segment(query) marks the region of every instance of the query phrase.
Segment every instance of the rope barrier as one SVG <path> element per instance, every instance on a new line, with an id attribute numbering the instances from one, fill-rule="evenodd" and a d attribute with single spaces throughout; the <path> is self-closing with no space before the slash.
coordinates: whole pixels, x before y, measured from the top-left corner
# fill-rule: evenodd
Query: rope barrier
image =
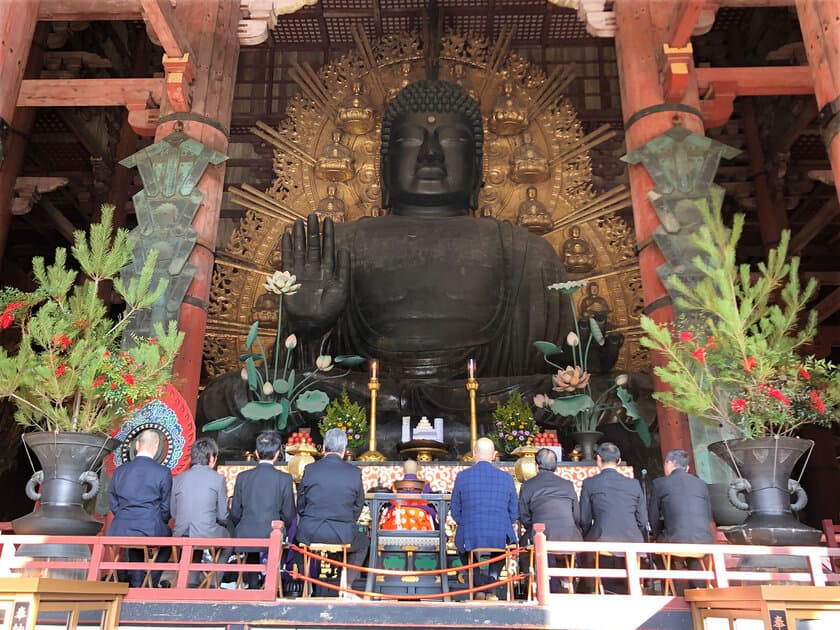
<path id="1" fill-rule="evenodd" d="M 347 569 L 353 569 L 363 572 L 368 572 L 377 575 L 404 576 L 438 575 L 476 568 L 493 563 L 530 551 L 526 548 L 516 548 L 508 550 L 503 554 L 470 564 L 453 567 L 431 570 L 405 571 L 371 568 L 366 566 L 356 565 L 325 557 L 318 553 L 303 549 L 295 545 L 291 545 L 290 549 L 310 558 L 317 559 L 326 564 Z"/>
<path id="2" fill-rule="evenodd" d="M 361 591 L 350 588 L 344 588 L 319 579 L 306 576 L 296 571 L 292 571 L 289 575 L 294 579 L 299 579 L 314 585 L 344 593 L 349 593 L 357 596 L 381 599 L 412 600 L 437 599 L 463 595 L 489 590 L 497 587 L 524 580 L 526 575 L 520 574 L 498 581 L 470 588 L 437 593 L 419 594 L 390 594 L 367 591 Z M 416 575 L 416 572 L 408 572 L 407 575 Z"/>

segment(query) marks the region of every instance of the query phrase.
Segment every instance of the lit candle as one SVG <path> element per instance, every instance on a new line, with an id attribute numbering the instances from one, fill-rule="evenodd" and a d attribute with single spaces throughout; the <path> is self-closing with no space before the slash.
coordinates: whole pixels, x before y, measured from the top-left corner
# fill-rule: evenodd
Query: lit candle
<path id="1" fill-rule="evenodd" d="M 475 360 L 473 359 L 469 359 L 468 362 L 468 377 L 472 380 L 475 376 Z"/>
<path id="2" fill-rule="evenodd" d="M 370 375 L 371 379 L 376 379 L 378 374 L 378 361 L 374 359 L 370 361 Z"/>

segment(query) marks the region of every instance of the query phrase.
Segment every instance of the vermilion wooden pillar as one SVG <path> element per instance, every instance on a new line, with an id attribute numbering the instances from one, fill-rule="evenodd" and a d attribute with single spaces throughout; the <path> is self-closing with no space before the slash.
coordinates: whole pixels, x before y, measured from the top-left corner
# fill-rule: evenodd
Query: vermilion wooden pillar
<path id="1" fill-rule="evenodd" d="M 0 1 L 0 115 L 7 124 L 17 129 L 30 126 L 35 115 L 31 112 L 22 112 L 15 118 L 17 100 L 35 32 L 40 0 L 16 0 L 14 1 Z M 3 143 L 7 156 L 0 168 L 0 267 L 2 264 L 11 220 L 10 205 L 12 191 L 22 163 L 25 141 L 23 137 L 10 132 Z"/>
<path id="2" fill-rule="evenodd" d="M 796 0 L 796 7 L 808 60 L 814 83 L 815 94 L 820 112 L 819 118 L 823 132 L 824 141 L 828 140 L 827 149 L 835 182 L 840 184 L 840 114 L 840 35 L 840 0 Z"/>
<path id="3" fill-rule="evenodd" d="M 182 123 L 185 134 L 222 153 L 227 151 L 239 49 L 237 28 L 240 17 L 240 2 L 236 0 L 178 0 L 176 17 L 195 55 L 194 63 L 195 69 L 190 112 L 177 114 L 166 101 L 161 108 L 161 121 L 156 132 L 155 141 L 170 135 L 177 121 Z M 216 166 L 209 165 L 197 186 L 204 196 L 193 223 L 198 233 L 198 241 L 189 259 L 196 271 L 180 311 L 179 327 L 185 334 L 185 340 L 174 366 L 175 385 L 195 412 L 201 369 L 205 329 L 225 171 L 225 165 Z"/>
<path id="4" fill-rule="evenodd" d="M 668 24 L 674 12 L 676 2 L 636 0 L 616 0 L 614 7 L 617 25 L 615 39 L 627 153 L 632 152 L 671 127 L 676 122 L 696 133 L 704 134 L 704 126 L 700 117 L 696 83 L 690 66 L 688 90 L 680 104 L 665 104 L 660 77 L 663 51 Z M 656 273 L 656 268 L 664 262 L 664 257 L 654 242 L 642 247 L 639 256 L 643 296 L 649 317 L 660 323 L 674 322 L 674 314 L 665 289 Z M 648 194 L 655 186 L 643 165 L 630 165 L 629 171 L 636 239 L 639 244 L 645 243 L 660 221 L 648 199 Z M 662 454 L 677 447 L 692 453 L 691 435 L 686 415 L 657 403 L 657 412 Z M 662 391 L 664 387 L 660 380 L 654 377 L 654 391 Z M 654 366 L 662 360 L 659 356 L 651 356 Z"/>

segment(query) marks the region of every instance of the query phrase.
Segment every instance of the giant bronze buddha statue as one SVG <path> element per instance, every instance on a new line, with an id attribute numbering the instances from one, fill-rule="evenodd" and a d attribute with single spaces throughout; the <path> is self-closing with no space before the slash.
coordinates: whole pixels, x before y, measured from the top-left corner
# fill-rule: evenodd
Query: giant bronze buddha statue
<path id="1" fill-rule="evenodd" d="M 407 85 L 388 105 L 382 120 L 381 165 L 382 206 L 389 214 L 336 225 L 326 218 L 321 227 L 315 215 L 297 223 L 282 240 L 282 268 L 295 274 L 302 289 L 284 300 L 289 330 L 297 334 L 305 361 L 319 351 L 332 355 L 355 354 L 379 360 L 382 385 L 379 396 L 379 449 L 393 456 L 401 416 L 447 416 L 447 435 L 455 455 L 468 449 L 468 435 L 455 429 L 466 426 L 467 397 L 464 385 L 468 357 L 476 360 L 481 384 L 478 396 L 487 414 L 514 389 L 528 395 L 550 388 L 548 370 L 532 342 L 539 340 L 561 341 L 572 327 L 566 295 L 546 288 L 566 278 L 561 260 L 547 241 L 525 229 L 490 217 L 474 217 L 482 181 L 483 126 L 478 104 L 456 84 L 443 81 L 423 81 Z M 364 372 L 335 383 L 361 399 L 367 392 Z"/>

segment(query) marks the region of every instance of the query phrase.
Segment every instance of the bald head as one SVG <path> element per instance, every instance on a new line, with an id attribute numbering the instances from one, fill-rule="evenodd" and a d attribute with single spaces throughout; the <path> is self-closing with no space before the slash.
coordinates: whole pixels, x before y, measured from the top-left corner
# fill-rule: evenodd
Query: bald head
<path id="1" fill-rule="evenodd" d="M 416 475 L 418 471 L 418 464 L 414 459 L 409 459 L 404 462 L 403 466 L 404 470 L 404 474 L 411 474 Z"/>
<path id="2" fill-rule="evenodd" d="M 495 444 L 488 438 L 484 437 L 478 439 L 473 450 L 473 456 L 475 461 L 491 461 L 494 459 L 496 452 Z"/>
<path id="3" fill-rule="evenodd" d="M 136 441 L 136 453 L 139 455 L 145 455 L 154 458 L 157 453 L 160 443 L 160 437 L 157 431 L 150 429 L 146 429 L 140 433 Z"/>

